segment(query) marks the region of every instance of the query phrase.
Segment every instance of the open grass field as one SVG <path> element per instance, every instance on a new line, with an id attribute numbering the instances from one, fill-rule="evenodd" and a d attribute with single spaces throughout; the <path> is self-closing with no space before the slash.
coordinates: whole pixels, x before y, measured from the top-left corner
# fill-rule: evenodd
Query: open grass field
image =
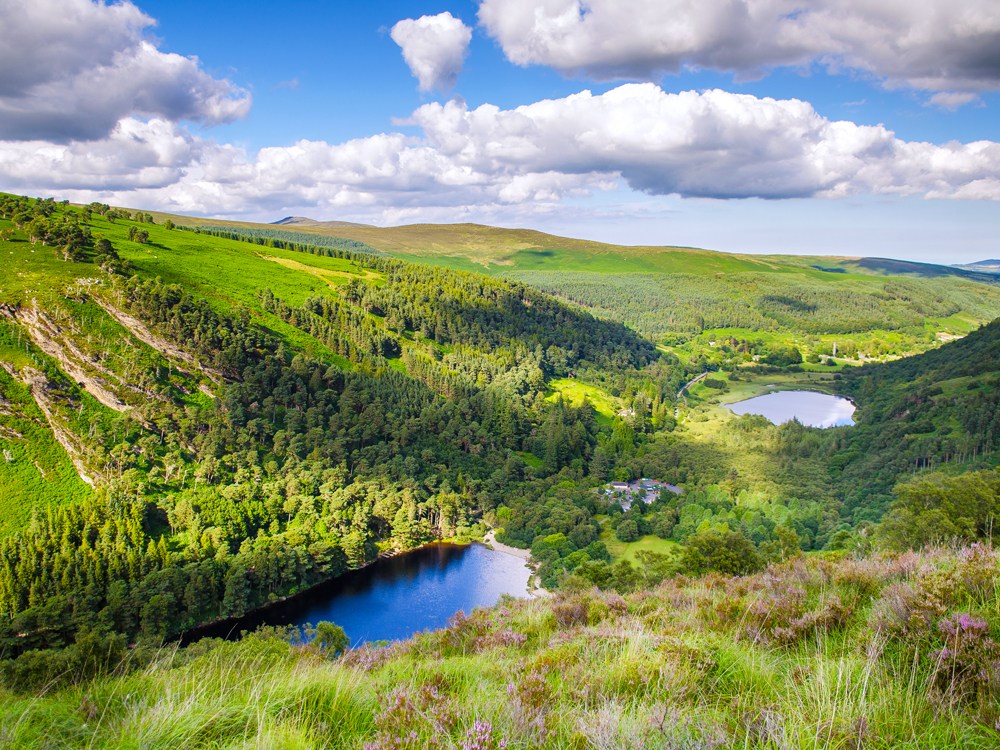
<path id="1" fill-rule="evenodd" d="M 557 236 L 528 229 L 493 227 L 476 224 L 421 224 L 381 227 L 334 221 L 320 222 L 299 217 L 281 224 L 281 228 L 308 236 L 331 236 L 357 240 L 402 259 L 445 266 L 458 270 L 477 270 L 489 273 L 506 273 L 516 271 L 576 271 L 600 273 L 689 273 L 707 276 L 748 272 L 794 274 L 835 282 L 849 281 L 851 277 L 890 276 L 945 277 L 988 279 L 990 274 L 979 274 L 945 266 L 868 258 L 800 256 L 748 256 L 675 246 L 625 246 Z M 159 224 L 168 218 L 183 225 L 275 227 L 271 224 L 200 218 L 153 212 Z"/>
<path id="2" fill-rule="evenodd" d="M 646 551 L 664 554 L 671 554 L 682 549 L 681 545 L 672 540 L 660 538 L 654 535 L 649 535 L 642 537 L 635 542 L 627 543 L 618 540 L 611 529 L 607 529 L 602 532 L 601 539 L 606 545 L 614 560 L 625 559 L 641 567 L 637 561 L 636 554 L 641 551 Z"/>
<path id="3" fill-rule="evenodd" d="M 339 263 L 340 269 L 329 268 L 329 264 L 322 266 L 311 265 L 305 262 L 284 257 L 262 255 L 263 259 L 276 262 L 283 267 L 304 272 L 314 276 L 325 282 L 328 286 L 333 287 L 347 284 L 352 279 L 365 280 L 384 283 L 383 275 L 367 269 L 357 269 L 350 262 L 341 259 L 325 258 L 322 259 Z"/>
<path id="4" fill-rule="evenodd" d="M 205 298 L 223 310 L 239 303 L 258 311 L 274 334 L 293 342 L 318 346 L 310 337 L 260 309 L 255 297 L 257 290 L 267 288 L 293 304 L 299 304 L 309 296 L 355 274 L 356 270 L 346 261 L 268 248 L 268 258 L 256 252 L 255 247 L 245 243 L 146 224 L 141 225 L 150 235 L 146 245 L 128 241 L 127 231 L 132 222 L 119 221 L 112 224 L 96 214 L 91 220 L 93 235 L 111 240 L 121 257 L 131 261 L 141 272 L 158 277 L 169 283 L 183 283 L 186 290 Z M 97 272 L 92 268 L 57 260 L 54 248 L 32 245 L 23 233 L 15 231 L 11 241 L 0 241 L 0 255 L 5 261 L 0 269 L 0 302 L 11 304 L 30 304 L 33 298 L 50 304 L 67 291 L 79 287 L 78 274 Z M 379 282 L 374 273 L 368 272 L 357 277 Z M 14 227 L 10 222 L 0 220 L 0 229 Z"/>
<path id="5" fill-rule="evenodd" d="M 367 269 L 359 269 L 345 260 L 271 248 L 262 248 L 239 241 L 165 228 L 159 224 L 140 224 L 150 237 L 145 244 L 129 241 L 126 234 L 134 222 L 120 220 L 112 224 L 96 213 L 90 221 L 93 234 L 110 240 L 122 258 L 130 260 L 142 274 L 161 278 L 168 283 L 183 283 L 186 290 L 197 296 L 203 296 L 221 309 L 229 309 L 235 304 L 246 305 L 263 316 L 273 333 L 290 341 L 304 341 L 309 337 L 261 310 L 255 296 L 259 289 L 268 288 L 291 304 L 300 304 L 309 296 L 356 278 L 372 283 L 384 283 L 384 276 Z M 32 245 L 23 232 L 15 231 L 10 241 L 0 241 L 0 255 L 5 261 L 0 269 L 0 303 L 27 303 L 40 294 L 43 302 L 79 285 L 78 274 L 97 270 L 57 260 L 54 248 Z M 0 229 L 13 228 L 12 223 L 0 219 Z"/>
<path id="6" fill-rule="evenodd" d="M 518 451 L 517 454 L 525 463 L 535 469 L 541 468 L 544 463 L 542 459 L 534 455 L 533 453 L 525 451 Z"/>
<path id="7" fill-rule="evenodd" d="M 160 277 L 167 283 L 182 283 L 194 294 L 204 296 L 223 307 L 238 303 L 256 307 L 255 295 L 258 289 L 271 288 L 275 295 L 296 304 L 340 279 L 359 278 L 371 281 L 382 280 L 372 271 L 361 272 L 347 261 L 272 248 L 264 248 L 237 241 L 147 224 L 138 225 L 150 234 L 146 244 L 128 241 L 127 230 L 135 223 L 125 221 L 109 222 L 95 213 L 90 222 L 94 236 L 108 238 L 122 257 L 131 261 L 141 273 Z M 32 245 L 23 232 L 15 231 L 11 241 L 0 241 L 0 255 L 4 260 L 0 276 L 0 302 L 18 302 L 44 290 L 60 290 L 75 283 L 76 275 L 87 268 L 57 260 L 54 248 Z M 0 229 L 14 227 L 10 222 L 0 220 Z"/>
<path id="8" fill-rule="evenodd" d="M 690 255 L 687 263 L 669 271 L 628 272 L 628 264 L 620 263 L 617 272 L 590 272 L 581 266 L 571 269 L 512 270 L 505 275 L 586 309 L 597 317 L 620 322 L 655 341 L 685 340 L 705 332 L 727 329 L 747 331 L 757 335 L 790 333 L 811 337 L 859 336 L 857 346 L 864 347 L 866 335 L 883 340 L 895 333 L 910 342 L 929 334 L 931 341 L 938 335 L 958 336 L 1000 315 L 1000 285 L 951 276 L 928 278 L 885 277 L 823 273 L 807 267 L 784 266 L 777 273 L 760 270 L 708 274 L 698 255 Z"/>
<path id="9" fill-rule="evenodd" d="M 269 331 L 294 347 L 350 370 L 353 366 L 308 335 L 261 308 L 254 295 L 265 287 L 294 305 L 355 278 L 374 284 L 384 284 L 383 275 L 356 267 L 348 261 L 268 248 L 265 256 L 256 245 L 146 223 L 138 225 L 150 235 L 146 244 L 128 241 L 128 230 L 137 223 L 121 219 L 112 223 L 94 213 L 89 224 L 95 238 L 108 238 L 122 258 L 131 261 L 141 273 L 184 284 L 185 289 L 224 310 L 238 304 L 252 308 Z M 0 219 L 0 230 L 10 230 L 10 238 L 0 241 L 0 303 L 31 308 L 36 303 L 45 313 L 93 366 L 109 395 L 129 404 L 142 397 L 133 387 L 135 374 L 154 365 L 167 369 L 167 362 L 91 300 L 79 302 L 77 292 L 104 284 L 103 275 L 95 266 L 67 263 L 56 255 L 59 249 L 33 243 L 9 221 Z M 40 510 L 86 497 L 93 491 L 83 482 L 25 385 L 0 370 L 0 535 L 24 525 L 36 505 Z M 51 407 L 57 420 L 74 422 L 69 433 L 89 430 L 91 424 L 112 422 L 119 415 L 73 387 L 74 393 L 53 393 Z M 27 336 L 0 319 L 0 361 L 18 368 L 29 366 L 41 370 L 45 362 L 54 369 L 56 362 L 28 342 Z M 174 373 L 173 379 L 186 387 L 188 404 L 204 406 L 207 398 L 198 387 L 211 388 L 211 380 Z"/>
<path id="10" fill-rule="evenodd" d="M 550 401 L 555 401 L 560 395 L 573 406 L 579 406 L 587 397 L 597 413 L 599 422 L 611 423 L 619 410 L 622 408 L 620 400 L 612 396 L 598 387 L 570 378 L 561 378 L 550 381 L 549 385 L 552 392 L 546 398 Z"/>
<path id="11" fill-rule="evenodd" d="M 928 343 L 966 334 L 976 327 L 1000 315 L 1000 282 L 996 275 L 976 274 L 947 266 L 850 257 L 744 256 L 693 248 L 613 245 L 526 230 L 491 227 L 477 224 L 431 225 L 430 223 L 385 228 L 343 222 L 317 222 L 299 217 L 281 222 L 281 231 L 293 232 L 302 242 L 333 237 L 361 242 L 398 258 L 463 271 L 501 274 L 586 308 L 595 317 L 621 322 L 650 339 L 670 344 L 669 339 L 729 328 L 799 346 L 805 356 L 813 350 L 829 350 L 835 341 L 872 360 L 908 356 L 928 348 Z M 238 262 L 248 288 L 260 287 L 271 274 L 248 255 L 247 245 L 234 240 L 189 234 L 167 259 L 150 246 L 134 259 L 141 268 L 175 279 L 173 265 L 185 264 L 185 274 L 209 295 Z M 295 303 L 303 295 L 347 280 L 358 271 L 343 261 L 268 249 L 265 256 L 253 245 L 249 255 L 313 276 L 287 289 L 281 276 L 270 283 L 275 294 Z M 182 225 L 275 229 L 275 225 L 154 214 L 159 223 L 168 218 Z M 365 276 L 373 284 L 382 280 Z"/>
<path id="12" fill-rule="evenodd" d="M 459 270 L 475 270 L 492 273 L 514 270 L 587 270 L 597 272 L 618 272 L 622 270 L 671 272 L 694 264 L 706 273 L 775 269 L 780 267 L 773 263 L 697 249 L 672 247 L 629 247 L 555 236 L 527 229 L 510 229 L 474 224 L 433 225 L 421 224 L 385 228 L 359 225 L 338 224 L 334 226 L 299 224 L 282 225 L 283 229 L 309 235 L 336 236 L 360 241 L 402 259 L 447 266 Z M 155 213 L 158 223 L 167 218 L 182 224 L 256 227 L 254 223 L 199 219 Z"/>
<path id="13" fill-rule="evenodd" d="M 873 276 L 891 276 L 925 278 L 949 277 L 988 281 L 995 275 L 942 265 L 884 259 L 841 256 L 741 255 L 677 246 L 625 246 L 557 236 L 528 229 L 494 227 L 476 224 L 422 224 L 382 227 L 335 221 L 327 222 L 296 217 L 278 223 L 285 230 L 308 235 L 341 237 L 363 242 L 401 259 L 444 266 L 458 270 L 474 270 L 496 273 L 543 271 L 572 271 L 608 274 L 633 273 L 687 273 L 707 276 L 751 272 L 793 274 L 835 283 Z M 185 225 L 271 227 L 275 225 L 216 219 L 208 219 L 153 212 L 159 224 L 168 218 Z"/>

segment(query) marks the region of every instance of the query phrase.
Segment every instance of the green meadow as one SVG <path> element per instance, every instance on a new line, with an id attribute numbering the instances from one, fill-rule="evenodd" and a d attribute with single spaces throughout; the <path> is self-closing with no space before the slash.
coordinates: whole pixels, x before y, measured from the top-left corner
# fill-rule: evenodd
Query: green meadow
<path id="1" fill-rule="evenodd" d="M 637 565 L 641 564 L 637 556 L 638 552 L 648 552 L 669 555 L 680 553 L 681 545 L 671 539 L 662 539 L 654 535 L 647 535 L 633 542 L 623 542 L 617 539 L 611 530 L 607 530 L 602 533 L 601 539 L 605 542 L 609 552 L 615 560 L 625 559 Z"/>
<path id="2" fill-rule="evenodd" d="M 571 378 L 559 378 L 549 381 L 551 393 L 547 396 L 547 400 L 554 401 L 560 396 L 576 407 L 583 403 L 584 399 L 588 400 L 597 412 L 598 420 L 610 424 L 617 414 L 622 408 L 620 400 L 615 398 L 599 387 Z"/>

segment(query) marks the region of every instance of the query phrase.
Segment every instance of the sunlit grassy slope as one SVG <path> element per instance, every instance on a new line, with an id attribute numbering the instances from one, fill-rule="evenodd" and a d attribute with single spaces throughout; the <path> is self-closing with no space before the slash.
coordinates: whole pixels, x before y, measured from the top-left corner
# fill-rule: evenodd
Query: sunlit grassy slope
<path id="1" fill-rule="evenodd" d="M 0 370 L 0 537 L 26 526 L 34 507 L 38 506 L 41 512 L 51 505 L 59 505 L 91 495 L 91 490 L 78 475 L 67 454 L 61 447 L 47 424 L 43 414 L 31 397 L 27 386 L 17 381 L 4 370 Z M 0 346 L 0 357 L 7 361 L 13 358 L 8 347 Z"/>
<path id="2" fill-rule="evenodd" d="M 317 648 L 288 643 L 270 633 L 231 643 L 202 642 L 184 651 L 134 652 L 132 675 L 101 677 L 40 694 L 0 692 L 3 737 L 11 748 L 258 748 L 408 750 L 433 747 L 490 750 L 521 748 L 793 749 L 812 750 L 996 748 L 998 740 L 998 680 L 995 665 L 998 567 L 995 552 L 980 547 L 858 559 L 799 558 L 750 577 L 675 578 L 652 590 L 627 595 L 589 590 L 533 601 L 504 600 L 499 606 L 456 617 L 449 628 L 383 647 L 364 647 L 333 661 Z"/>
<path id="3" fill-rule="evenodd" d="M 620 400 L 612 396 L 605 391 L 595 386 L 570 378 L 560 378 L 551 380 L 549 385 L 552 392 L 548 397 L 549 401 L 554 401 L 560 396 L 574 406 L 579 406 L 586 398 L 595 409 L 598 420 L 610 424 L 618 412 L 622 408 Z"/>
<path id="4" fill-rule="evenodd" d="M 95 236 L 109 238 L 121 256 L 133 263 L 140 274 L 182 284 L 186 290 L 225 310 L 238 303 L 253 308 L 270 330 L 296 348 L 303 349 L 349 368 L 351 363 L 328 351 L 313 338 L 261 309 L 254 295 L 266 287 L 293 304 L 355 278 L 382 284 L 382 275 L 344 260 L 252 246 L 245 243 L 148 224 L 143 225 L 150 237 L 144 245 L 127 240 L 132 221 L 109 222 L 95 213 L 89 223 Z M 111 369 L 107 386 L 127 400 L 130 359 L 156 356 L 92 301 L 76 302 L 72 290 L 84 287 L 102 273 L 92 264 L 67 263 L 57 257 L 57 249 L 29 242 L 24 231 L 15 229 L 11 221 L 0 219 L 0 230 L 12 232 L 8 240 L 0 240 L 0 304 L 42 309 L 57 319 L 65 335 L 75 338 L 75 346 L 88 355 L 100 351 L 101 366 Z M 81 500 L 94 492 L 79 475 L 25 385 L 0 368 L 0 536 L 25 525 L 34 511 Z M 121 418 L 88 395 L 84 389 L 68 382 L 54 397 L 53 420 L 65 426 L 67 435 L 89 431 L 92 420 Z M 58 363 L 30 342 L 26 333 L 0 316 L 0 362 L 10 367 L 55 371 Z M 202 397 L 192 383 L 191 404 Z"/>
<path id="5" fill-rule="evenodd" d="M 260 289 L 271 288 L 274 294 L 292 303 L 299 303 L 315 292 L 333 284 L 345 283 L 351 277 L 372 280 L 379 277 L 374 271 L 357 269 L 350 261 L 270 248 L 256 247 L 242 242 L 201 234 L 166 229 L 161 224 L 143 225 L 150 239 L 144 244 L 128 241 L 127 230 L 135 223 L 122 221 L 111 224 L 95 213 L 91 220 L 92 231 L 97 236 L 108 238 L 122 257 L 132 261 L 141 276 L 160 276 L 166 282 L 183 283 L 186 290 L 225 306 L 235 303 L 255 305 L 255 294 Z M 16 232 L 10 242 L 0 241 L 0 256 L 4 261 L 0 273 L 0 302 L 17 301 L 71 284 L 82 271 L 91 270 L 56 259 L 54 249 L 30 244 L 23 232 Z M 0 228 L 13 226 L 0 218 Z"/>
<path id="6" fill-rule="evenodd" d="M 555 236 L 528 229 L 511 229 L 472 224 L 435 225 L 419 224 L 387 228 L 334 223 L 334 226 L 303 224 L 283 224 L 282 229 L 307 235 L 326 235 L 358 240 L 404 260 L 427 262 L 460 270 L 473 270 L 497 273 L 513 270 L 581 270 L 604 273 L 627 272 L 686 272 L 707 274 L 748 271 L 779 271 L 787 264 L 692 248 L 670 247 L 629 247 Z M 153 213 L 159 222 L 169 218 L 184 225 L 258 227 L 271 225 L 197 218 Z"/>
<path id="7" fill-rule="evenodd" d="M 309 235 L 325 235 L 357 240 L 402 259 L 427 262 L 460 270 L 474 270 L 496 273 L 515 271 L 577 271 L 601 273 L 687 273 L 709 276 L 747 272 L 795 273 L 817 278 L 850 275 L 942 277 L 951 276 L 989 280 L 991 276 L 949 266 L 876 258 L 730 254 L 695 248 L 672 246 L 625 246 L 557 236 L 527 229 L 514 229 L 472 224 L 417 224 L 392 227 L 380 227 L 335 221 L 322 222 L 296 217 L 279 222 L 282 229 Z M 266 227 L 273 225 L 228 220 L 206 219 L 153 212 L 158 222 L 170 218 L 176 223 L 191 225 Z"/>
<path id="8" fill-rule="evenodd" d="M 501 274 L 586 308 L 597 317 L 621 322 L 656 341 L 675 333 L 686 337 L 703 330 L 737 326 L 760 332 L 792 331 L 816 335 L 909 330 L 908 354 L 923 332 L 916 330 L 932 319 L 949 319 L 931 330 L 959 336 L 1000 314 L 1000 277 L 948 266 L 875 258 L 742 255 L 679 247 L 622 246 L 550 235 L 536 231 L 469 224 L 380 227 L 292 218 L 280 221 L 280 229 L 305 244 L 322 236 L 358 241 L 403 260 L 428 263 L 459 270 Z M 275 226 L 174 216 L 175 223 L 261 230 Z"/>

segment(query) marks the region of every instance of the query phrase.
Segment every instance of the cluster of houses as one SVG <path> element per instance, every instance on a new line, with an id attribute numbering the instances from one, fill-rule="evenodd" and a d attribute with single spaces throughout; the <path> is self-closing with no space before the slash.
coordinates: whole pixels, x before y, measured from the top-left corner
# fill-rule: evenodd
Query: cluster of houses
<path id="1" fill-rule="evenodd" d="M 629 482 L 612 482 L 593 490 L 599 494 L 618 499 L 623 510 L 630 510 L 633 500 L 641 500 L 649 505 L 661 491 L 666 490 L 679 495 L 683 492 L 682 488 L 662 481 L 643 478 Z"/>

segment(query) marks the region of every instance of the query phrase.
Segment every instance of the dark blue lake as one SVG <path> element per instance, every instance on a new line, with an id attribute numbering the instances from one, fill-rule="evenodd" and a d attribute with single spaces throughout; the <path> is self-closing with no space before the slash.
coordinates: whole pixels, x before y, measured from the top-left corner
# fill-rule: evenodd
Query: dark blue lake
<path id="1" fill-rule="evenodd" d="M 774 424 L 780 424 L 795 418 L 804 425 L 823 428 L 837 426 L 854 425 L 852 416 L 856 407 L 848 400 L 840 397 L 809 391 L 781 391 L 770 393 L 726 406 L 738 415 L 747 414 L 762 415 Z"/>
<path id="2" fill-rule="evenodd" d="M 405 639 L 417 632 L 446 626 L 448 618 L 460 610 L 470 613 L 473 608 L 494 605 L 504 593 L 524 598 L 530 572 L 521 559 L 476 543 L 465 545 L 437 543 L 394 557 L 380 559 L 371 565 L 321 584 L 294 598 L 237 620 L 206 627 L 187 637 L 231 637 L 243 630 L 252 630 L 261 625 L 295 625 L 331 621 L 344 628 L 353 646 L 368 641 Z"/>

